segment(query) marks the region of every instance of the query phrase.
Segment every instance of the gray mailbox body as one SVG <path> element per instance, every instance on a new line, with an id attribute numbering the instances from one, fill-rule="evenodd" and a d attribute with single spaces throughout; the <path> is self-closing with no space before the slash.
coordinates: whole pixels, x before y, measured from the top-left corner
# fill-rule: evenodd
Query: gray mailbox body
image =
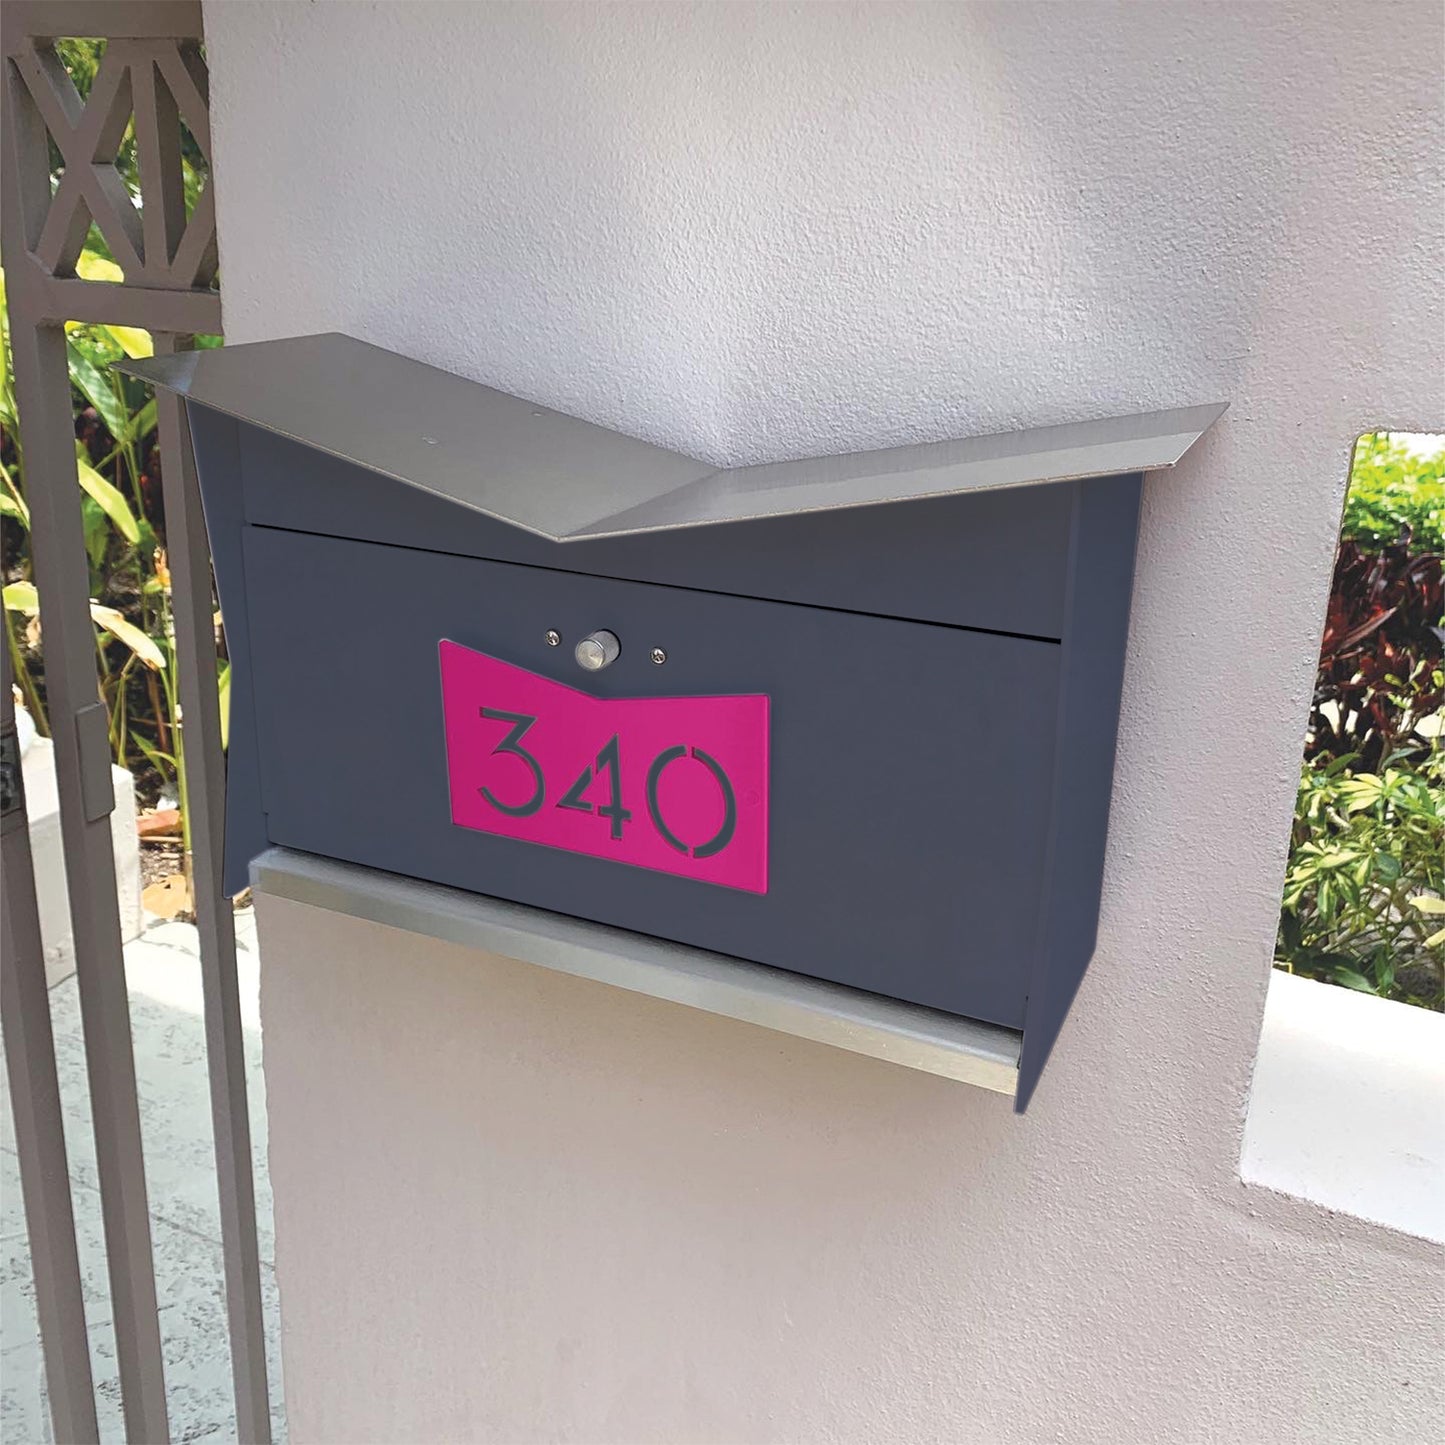
<path id="1" fill-rule="evenodd" d="M 1016 1106 L 1026 1105 L 1095 946 L 1142 474 L 1172 464 L 1223 409 L 1215 406 L 969 441 L 723 471 L 332 334 L 158 358 L 128 368 L 185 396 L 232 666 L 226 857 L 227 890 L 241 889 L 253 856 L 274 844 L 460 888 L 815 977 L 1022 1033 Z M 457 824 L 438 650 L 442 641 L 604 704 L 648 699 L 767 698 L 765 886 L 735 887 L 607 856 L 652 823 L 690 869 L 698 838 L 677 839 L 660 812 L 658 780 L 689 743 L 658 753 L 644 790 L 620 797 L 597 738 L 576 739 L 581 775 L 542 772 L 503 697 L 491 712 L 498 824 L 529 806 L 586 813 L 590 853 Z M 601 629 L 620 640 L 617 660 L 594 674 L 580 668 L 572 644 Z"/>

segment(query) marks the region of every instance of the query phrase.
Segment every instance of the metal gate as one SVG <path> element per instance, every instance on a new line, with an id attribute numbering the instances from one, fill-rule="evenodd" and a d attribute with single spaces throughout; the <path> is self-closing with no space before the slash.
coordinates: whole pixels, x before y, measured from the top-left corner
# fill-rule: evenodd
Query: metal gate
<path id="1" fill-rule="evenodd" d="M 157 1297 L 109 817 L 113 804 L 106 708 L 97 701 L 96 658 L 64 326 L 70 320 L 145 328 L 158 355 L 187 347 L 196 334 L 220 333 L 213 177 L 187 216 L 181 169 L 182 122 L 210 161 L 208 95 L 200 0 L 9 0 L 0 10 L 4 59 L 3 254 L 39 606 L 117 1356 L 126 1436 L 132 1442 L 169 1440 Z M 174 395 L 157 402 L 198 931 L 237 1427 L 243 1442 L 271 1440 L 251 1153 L 232 908 L 219 890 L 224 782 L 210 564 L 182 408 Z M 57 1441 L 96 1441 L 97 1422 L 43 957 L 14 721 L 8 652 L 3 654 L 3 1029 L 48 1391 Z M 82 99 L 56 53 L 56 39 L 74 36 L 107 41 L 89 96 Z M 118 284 L 80 279 L 76 267 L 92 218 L 124 275 Z M 134 204 L 114 162 L 133 120 L 142 202 Z M 52 144 L 64 167 L 52 194 Z"/>

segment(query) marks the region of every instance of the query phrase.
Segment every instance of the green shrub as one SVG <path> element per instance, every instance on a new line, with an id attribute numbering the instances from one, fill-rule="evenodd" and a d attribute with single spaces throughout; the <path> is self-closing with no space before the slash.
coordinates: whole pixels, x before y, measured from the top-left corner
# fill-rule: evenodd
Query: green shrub
<path id="1" fill-rule="evenodd" d="M 1369 547 L 1393 543 L 1406 535 L 1413 550 L 1438 553 L 1445 550 L 1445 446 L 1432 455 L 1420 455 L 1386 432 L 1362 435 L 1356 447 L 1342 521 L 1341 537 Z"/>
<path id="2" fill-rule="evenodd" d="M 1445 878 L 1445 768 L 1438 739 L 1419 762 L 1402 759 L 1377 773 L 1352 773 L 1347 757 L 1318 770 L 1307 765 L 1303 771 L 1285 885 L 1276 960 L 1290 971 L 1435 1009 L 1442 1009 L 1442 965 L 1445 961 L 1445 903 L 1438 898 Z"/>

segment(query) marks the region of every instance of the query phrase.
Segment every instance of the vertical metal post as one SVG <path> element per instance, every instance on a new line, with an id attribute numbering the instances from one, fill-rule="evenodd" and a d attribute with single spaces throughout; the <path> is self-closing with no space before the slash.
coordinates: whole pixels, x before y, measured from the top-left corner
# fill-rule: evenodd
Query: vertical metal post
<path id="1" fill-rule="evenodd" d="M 24 284 L 8 286 L 15 385 L 31 518 L 31 545 L 45 649 L 47 691 L 52 728 L 82 1024 L 84 1033 L 122 1402 L 129 1441 L 165 1441 L 168 1427 L 147 1195 L 109 819 L 113 801 L 106 708 L 99 699 L 64 330 L 35 313 Z M 44 214 L 50 179 L 43 123 L 7 60 L 7 142 L 3 151 L 7 258 L 27 256 L 25 227 Z"/>
<path id="2" fill-rule="evenodd" d="M 13 703 L 9 652 L 0 648 L 0 1014 L 51 1419 L 56 1440 L 86 1445 L 99 1441 L 53 1037 Z"/>
<path id="3" fill-rule="evenodd" d="M 188 822 L 192 888 L 199 937 L 210 1091 L 234 1390 L 240 1440 L 268 1445 L 271 1437 L 244 1046 L 236 971 L 234 914 L 221 886 L 226 765 L 221 747 L 211 565 L 188 428 L 181 400 L 168 391 L 156 397 L 180 703 L 180 749 Z M 141 186 L 146 200 L 143 215 L 147 278 L 158 285 L 175 284 L 172 264 L 187 228 L 182 178 L 180 112 L 169 88 L 159 83 L 154 61 L 133 41 L 128 49 Z M 190 339 L 159 331 L 152 336 L 156 354 L 171 354 Z"/>
<path id="4" fill-rule="evenodd" d="M 236 971 L 234 914 L 221 889 L 224 821 L 225 763 L 221 745 L 210 560 L 188 428 L 181 400 L 172 392 L 157 394 L 157 403 L 180 690 L 181 733 L 193 863 L 192 880 L 200 946 L 208 1068 L 238 1429 L 241 1441 L 269 1445 L 271 1438 L 244 1045 Z M 178 338 L 164 334 L 154 337 L 157 355 L 176 350 Z"/>

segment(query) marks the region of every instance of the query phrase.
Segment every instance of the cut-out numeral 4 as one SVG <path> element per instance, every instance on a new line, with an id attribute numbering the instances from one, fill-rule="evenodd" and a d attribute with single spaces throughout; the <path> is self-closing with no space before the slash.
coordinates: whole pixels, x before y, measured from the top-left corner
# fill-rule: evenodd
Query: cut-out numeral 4
<path id="1" fill-rule="evenodd" d="M 621 841 L 624 826 L 633 816 L 632 811 L 624 806 L 622 801 L 620 749 L 619 738 L 615 733 L 599 752 L 595 765 L 586 767 L 555 806 L 561 808 L 585 812 L 594 812 L 610 821 L 610 835 L 613 841 Z M 596 806 L 586 801 L 584 795 L 594 779 L 606 773 L 609 795 L 607 802 Z"/>

